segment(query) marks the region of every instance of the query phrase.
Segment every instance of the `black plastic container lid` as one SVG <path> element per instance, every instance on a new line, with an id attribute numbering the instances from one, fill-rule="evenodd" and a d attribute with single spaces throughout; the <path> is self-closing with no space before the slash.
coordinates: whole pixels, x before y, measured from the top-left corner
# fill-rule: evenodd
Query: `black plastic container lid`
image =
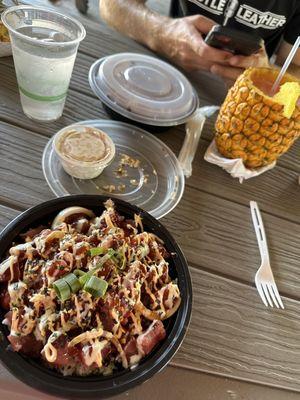
<path id="1" fill-rule="evenodd" d="M 164 62 L 157 58 L 141 54 L 131 53 L 120 53 L 114 55 L 102 58 L 97 61 L 91 66 L 89 74 L 89 81 L 92 89 L 97 96 L 111 109 L 127 118 L 134 120 L 141 123 L 157 126 L 169 126 L 178 125 L 185 122 L 193 113 L 198 106 L 198 97 L 193 87 L 186 77 L 179 71 L 168 63 Z"/>

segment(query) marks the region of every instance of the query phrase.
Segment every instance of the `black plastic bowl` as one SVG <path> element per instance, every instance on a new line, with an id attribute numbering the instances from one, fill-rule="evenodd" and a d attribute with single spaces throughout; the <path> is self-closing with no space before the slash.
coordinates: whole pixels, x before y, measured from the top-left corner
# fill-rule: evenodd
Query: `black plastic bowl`
<path id="1" fill-rule="evenodd" d="M 154 134 L 157 134 L 165 132 L 169 130 L 174 127 L 173 125 L 169 126 L 162 126 L 152 125 L 144 123 L 139 122 L 130 118 L 124 116 L 120 114 L 111 108 L 103 102 L 102 103 L 103 108 L 110 117 L 115 120 L 127 123 L 134 125 Z"/>
<path id="2" fill-rule="evenodd" d="M 0 323 L 0 359 L 5 367 L 14 375 L 25 383 L 41 391 L 66 398 L 103 398 L 119 394 L 147 380 L 166 366 L 178 349 L 185 335 L 190 320 L 192 300 L 192 289 L 190 276 L 186 260 L 179 247 L 168 231 L 153 217 L 139 208 L 117 199 L 113 199 L 119 213 L 127 217 L 132 217 L 134 213 L 141 213 L 145 229 L 154 233 L 164 240 L 166 249 L 173 256 L 169 259 L 170 273 L 173 279 L 177 279 L 182 298 L 180 309 L 166 322 L 167 337 L 135 368 L 131 370 L 121 370 L 110 376 L 100 376 L 78 377 L 73 376 L 65 377 L 58 373 L 49 369 L 41 363 L 8 349 L 9 343 L 7 339 L 8 328 Z M 77 205 L 93 209 L 98 216 L 103 210 L 103 203 L 109 197 L 94 195 L 75 195 L 55 199 L 45 202 L 26 211 L 13 220 L 0 234 L 0 260 L 4 259 L 13 241 L 26 229 L 50 222 L 59 211 L 66 207 Z M 0 312 L 0 318 L 3 319 L 4 312 Z"/>

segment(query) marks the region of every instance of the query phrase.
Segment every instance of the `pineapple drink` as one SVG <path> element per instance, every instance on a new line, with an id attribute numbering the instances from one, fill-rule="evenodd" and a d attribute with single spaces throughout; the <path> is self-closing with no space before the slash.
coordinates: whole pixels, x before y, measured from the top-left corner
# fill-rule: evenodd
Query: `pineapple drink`
<path id="1" fill-rule="evenodd" d="M 224 157 L 233 159 L 241 157 L 246 168 L 258 168 L 270 164 L 289 149 L 294 142 L 300 135 L 300 107 L 296 104 L 300 93 L 300 80 L 288 74 L 284 74 L 278 93 L 270 98 L 270 91 L 279 71 L 271 68 L 249 68 L 238 78 L 234 85 L 229 91 L 219 113 L 216 123 L 216 135 L 215 139 L 218 150 Z"/>

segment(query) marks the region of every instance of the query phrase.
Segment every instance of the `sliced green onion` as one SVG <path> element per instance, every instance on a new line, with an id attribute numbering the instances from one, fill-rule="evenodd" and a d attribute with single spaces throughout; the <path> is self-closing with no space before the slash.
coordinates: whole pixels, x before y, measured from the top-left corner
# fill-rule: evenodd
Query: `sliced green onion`
<path id="1" fill-rule="evenodd" d="M 72 293 L 75 293 L 81 289 L 81 285 L 79 280 L 78 279 L 75 274 L 71 273 L 61 278 L 68 284 L 70 288 Z"/>
<path id="2" fill-rule="evenodd" d="M 118 256 L 118 252 L 115 250 L 111 248 L 109 248 L 107 253 L 110 257 L 111 261 L 112 260 L 117 266 L 119 262 L 117 256 Z"/>
<path id="3" fill-rule="evenodd" d="M 78 277 L 79 275 L 79 279 L 78 279 L 81 286 L 82 287 L 84 287 L 87 282 L 93 275 L 95 273 L 101 269 L 103 265 L 107 260 L 111 258 L 111 255 L 107 254 L 105 254 L 99 261 L 96 266 L 89 271 L 88 272 L 84 272 L 80 270 L 75 270 L 74 272 Z"/>
<path id="4" fill-rule="evenodd" d="M 115 256 L 116 252 L 117 253 L 113 248 L 109 248 L 107 252 L 107 254 L 111 257 Z"/>
<path id="5" fill-rule="evenodd" d="M 89 273 L 85 273 L 85 274 L 79 277 L 79 281 L 82 288 L 83 287 L 87 281 L 88 281 L 91 276 L 91 274 Z"/>
<path id="6" fill-rule="evenodd" d="M 72 272 L 77 276 L 84 276 L 86 272 L 83 271 L 78 269 L 76 269 Z"/>
<path id="7" fill-rule="evenodd" d="M 123 270 L 126 266 L 126 261 L 125 250 L 124 245 L 122 249 L 123 250 L 117 251 L 113 249 L 109 249 L 107 254 L 111 255 L 110 256 L 110 259 L 115 263 L 118 269 Z"/>
<path id="8" fill-rule="evenodd" d="M 60 300 L 64 301 L 70 298 L 71 294 L 71 290 L 70 287 L 67 282 L 63 279 L 59 279 L 53 283 L 53 287 L 57 295 L 60 299 Z"/>
<path id="9" fill-rule="evenodd" d="M 89 280 L 86 282 L 84 286 L 84 290 L 88 292 L 94 297 L 103 297 L 106 292 L 108 285 L 108 283 L 106 281 L 95 276 L 91 276 Z"/>
<path id="10" fill-rule="evenodd" d="M 89 251 L 89 255 L 93 257 L 95 256 L 104 254 L 106 251 L 106 249 L 102 247 L 94 247 L 96 248 L 91 248 Z"/>

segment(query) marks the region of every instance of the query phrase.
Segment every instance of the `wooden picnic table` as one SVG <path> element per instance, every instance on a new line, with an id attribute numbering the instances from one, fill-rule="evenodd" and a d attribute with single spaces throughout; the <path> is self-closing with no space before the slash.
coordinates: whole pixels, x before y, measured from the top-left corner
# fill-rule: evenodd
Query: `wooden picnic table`
<path id="1" fill-rule="evenodd" d="M 184 195 L 178 207 L 161 220 L 175 237 L 187 257 L 193 282 L 194 299 L 191 325 L 182 346 L 168 368 L 144 384 L 115 399 L 187 399 L 191 400 L 288 399 L 299 398 L 300 384 L 300 210 L 298 177 L 300 173 L 299 153 L 300 142 L 296 143 L 290 151 L 280 159 L 275 169 L 241 184 L 219 168 L 204 161 L 203 155 L 214 134 L 214 117 L 206 123 L 193 166 L 193 176 L 187 180 Z M 106 55 L 126 51 L 149 53 L 147 49 L 113 31 L 103 24 L 79 15 L 75 8 L 68 5 L 66 10 L 81 19 L 87 29 L 87 36 L 80 46 L 63 115 L 56 123 L 38 123 L 27 118 L 22 112 L 12 57 L 0 59 L 0 222 L 2 228 L 19 213 L 30 207 L 54 197 L 43 176 L 41 161 L 43 150 L 50 137 L 64 126 L 79 120 L 109 118 L 90 88 L 88 81 L 88 69 L 95 60 Z M 265 308 L 258 295 L 254 285 L 254 276 L 260 261 L 258 249 L 249 211 L 249 200 L 257 201 L 261 209 L 266 228 L 274 273 L 286 310 Z M 189 76 L 198 91 L 201 104 L 220 104 L 227 90 L 221 81 L 207 74 L 198 73 Z M 54 399 L 29 388 L 17 380 L 0 366 L 0 399 Z M 177 155 L 184 139 L 184 126 L 157 134 Z M 64 8 L 64 3 L 57 7 Z"/>

